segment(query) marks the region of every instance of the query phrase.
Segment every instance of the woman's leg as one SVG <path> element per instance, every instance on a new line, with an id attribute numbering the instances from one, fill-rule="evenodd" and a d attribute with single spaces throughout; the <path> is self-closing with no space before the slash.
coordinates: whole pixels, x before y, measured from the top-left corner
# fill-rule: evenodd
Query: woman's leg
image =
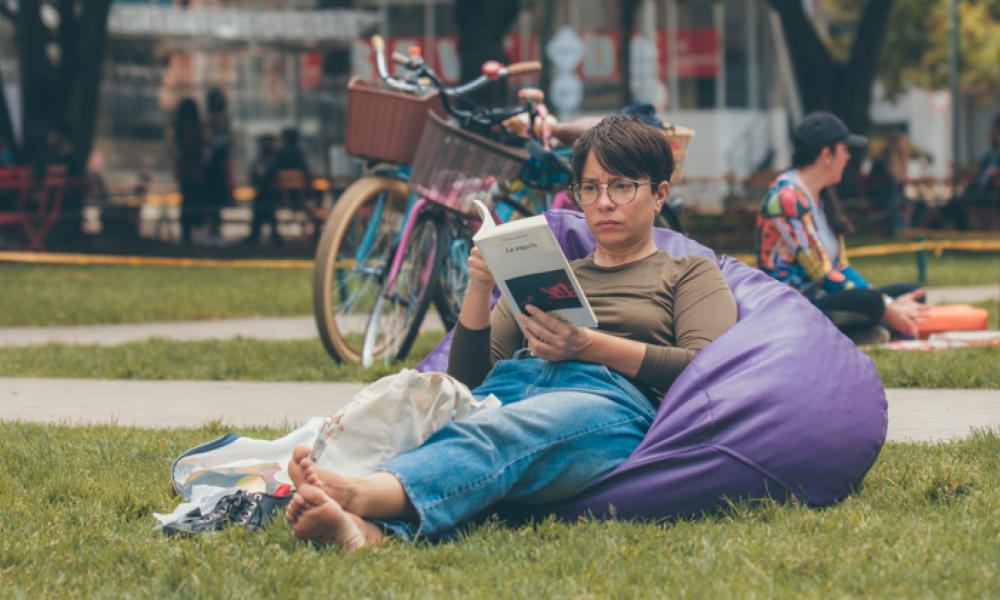
<path id="1" fill-rule="evenodd" d="M 879 325 L 885 313 L 885 306 L 882 293 L 875 289 L 865 289 L 860 288 L 831 293 L 821 298 L 813 300 L 813 304 L 818 308 L 843 332 L 848 335 L 856 334 Z"/>
<path id="2" fill-rule="evenodd" d="M 470 419 L 451 423 L 434 434 L 422 447 L 388 461 L 375 475 L 392 475 L 403 488 L 416 517 L 411 534 L 433 535 L 449 530 L 480 511 L 502 500 L 527 504 L 547 503 L 567 498 L 598 481 L 627 459 L 644 437 L 656 413 L 643 398 L 644 407 L 630 407 L 597 394 L 572 391 L 560 391 L 541 394 L 503 407 L 476 412 Z M 360 516 L 386 520 L 399 520 L 399 512 L 393 514 L 366 512 Z M 359 507 L 385 509 L 386 505 L 366 501 L 357 503 Z"/>

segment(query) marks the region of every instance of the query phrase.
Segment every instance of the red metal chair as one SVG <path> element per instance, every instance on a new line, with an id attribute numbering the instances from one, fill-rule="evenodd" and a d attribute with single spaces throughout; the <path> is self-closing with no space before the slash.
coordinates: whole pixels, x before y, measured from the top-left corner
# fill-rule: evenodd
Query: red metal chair
<path id="1" fill-rule="evenodd" d="M 34 186 L 31 177 L 31 167 L 19 167 L 0 169 L 0 189 L 16 190 L 18 196 L 16 208 L 12 211 L 0 212 L 0 225 L 15 224 L 21 227 L 28 239 L 28 250 L 45 252 L 44 239 L 59 218 L 60 213 L 68 187 L 79 189 L 82 194 L 86 192 L 86 178 L 67 178 L 67 165 L 48 165 L 40 185 Z M 34 207 L 28 207 L 28 199 L 32 197 L 32 191 L 38 192 L 33 195 L 36 202 Z"/>
<path id="2" fill-rule="evenodd" d="M 32 186 L 30 167 L 7 167 L 0 169 L 0 192 L 4 192 L 15 199 L 13 209 L 5 210 L 0 210 L 0 225 L 17 225 L 24 229 L 34 247 L 35 242 L 34 231 L 27 219 L 27 202 Z"/>

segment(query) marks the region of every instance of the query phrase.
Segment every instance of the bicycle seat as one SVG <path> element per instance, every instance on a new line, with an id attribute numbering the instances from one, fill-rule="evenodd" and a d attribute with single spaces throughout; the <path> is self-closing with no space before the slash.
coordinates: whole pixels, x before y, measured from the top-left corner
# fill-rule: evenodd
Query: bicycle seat
<path id="1" fill-rule="evenodd" d="M 597 125 L 604 117 L 582 117 L 567 123 L 561 123 L 555 126 L 551 134 L 565 144 L 572 144 L 588 130 Z"/>

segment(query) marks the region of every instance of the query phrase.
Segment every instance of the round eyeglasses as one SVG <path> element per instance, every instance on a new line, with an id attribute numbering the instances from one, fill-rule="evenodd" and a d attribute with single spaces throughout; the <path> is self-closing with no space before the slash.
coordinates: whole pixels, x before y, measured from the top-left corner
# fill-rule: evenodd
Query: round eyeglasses
<path id="1" fill-rule="evenodd" d="M 585 207 L 595 204 L 599 200 L 601 188 L 606 188 L 609 199 L 616 205 L 627 205 L 635 199 L 639 187 L 648 185 L 657 187 L 658 183 L 648 182 L 639 183 L 627 180 L 615 180 L 607 184 L 599 184 L 591 182 L 586 182 L 579 184 L 575 184 L 570 188 L 574 199 L 579 205 Z"/>

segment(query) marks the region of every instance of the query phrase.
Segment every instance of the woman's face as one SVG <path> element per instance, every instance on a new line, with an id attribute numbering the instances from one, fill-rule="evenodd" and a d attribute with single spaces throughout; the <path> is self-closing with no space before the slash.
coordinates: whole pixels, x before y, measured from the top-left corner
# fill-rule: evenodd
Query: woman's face
<path id="1" fill-rule="evenodd" d="M 840 142 L 835 146 L 835 150 L 831 152 L 829 149 L 824 149 L 820 160 L 826 160 L 826 165 L 829 176 L 827 185 L 832 185 L 840 182 L 845 168 L 851 157 L 850 152 L 846 143 Z"/>
<path id="2" fill-rule="evenodd" d="M 649 176 L 634 179 L 606 171 L 591 151 L 587 157 L 582 173 L 581 182 L 599 184 L 599 197 L 595 203 L 583 208 L 588 225 L 600 247 L 607 250 L 624 249 L 640 245 L 650 238 L 655 217 L 664 203 L 669 192 L 669 182 L 661 182 L 658 187 L 651 186 Z M 633 200 L 627 204 L 617 204 L 612 202 L 604 185 L 609 184 L 616 181 L 623 181 L 640 183 Z"/>

